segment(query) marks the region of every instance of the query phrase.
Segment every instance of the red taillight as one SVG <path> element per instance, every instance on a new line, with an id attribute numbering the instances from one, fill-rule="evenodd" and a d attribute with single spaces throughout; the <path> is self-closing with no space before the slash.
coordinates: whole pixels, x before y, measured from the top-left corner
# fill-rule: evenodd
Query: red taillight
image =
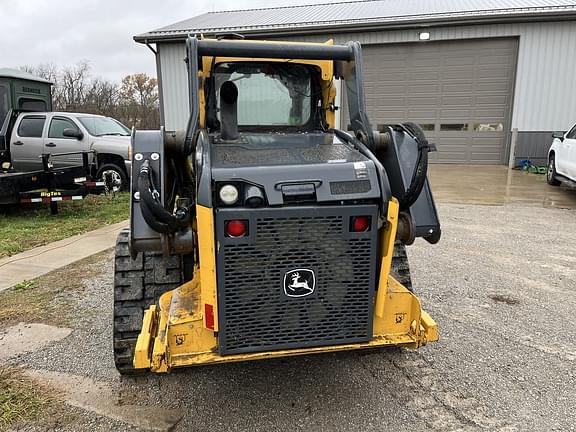
<path id="1" fill-rule="evenodd" d="M 231 220 L 226 223 L 225 228 L 226 234 L 230 237 L 241 237 L 246 235 L 247 229 L 247 220 Z"/>
<path id="2" fill-rule="evenodd" d="M 352 217 L 351 226 L 351 230 L 354 232 L 363 232 L 367 231 L 370 227 L 370 217 L 368 216 L 355 216 L 357 217 Z"/>
<path id="3" fill-rule="evenodd" d="M 211 330 L 214 330 L 214 314 L 213 305 L 206 303 L 205 306 L 205 327 Z"/>

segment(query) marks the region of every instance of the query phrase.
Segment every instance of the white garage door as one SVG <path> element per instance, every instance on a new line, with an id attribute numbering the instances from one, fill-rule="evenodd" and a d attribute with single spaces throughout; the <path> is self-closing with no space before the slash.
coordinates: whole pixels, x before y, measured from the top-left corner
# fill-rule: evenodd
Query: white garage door
<path id="1" fill-rule="evenodd" d="M 439 152 L 431 154 L 431 161 L 441 163 L 504 164 L 510 128 L 510 120 L 517 52 L 517 39 L 481 39 L 477 40 L 363 46 L 367 111 L 372 124 L 379 125 L 409 121 L 420 124 L 426 132 L 430 142 L 436 143 Z"/>

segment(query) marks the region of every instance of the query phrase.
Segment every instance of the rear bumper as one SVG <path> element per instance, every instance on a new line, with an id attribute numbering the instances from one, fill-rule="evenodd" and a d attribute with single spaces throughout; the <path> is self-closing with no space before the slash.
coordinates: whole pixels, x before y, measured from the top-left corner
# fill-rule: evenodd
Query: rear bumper
<path id="1" fill-rule="evenodd" d="M 173 356 L 171 360 L 171 368 L 202 365 L 207 364 L 225 363 L 268 359 L 335 352 L 344 351 L 360 350 L 381 348 L 394 346 L 415 349 L 420 347 L 429 342 L 433 342 L 438 340 L 438 335 L 437 324 L 428 314 L 424 312 L 427 316 L 426 327 L 421 327 L 421 335 L 405 334 L 397 335 L 393 334 L 387 335 L 382 335 L 375 337 L 368 342 L 360 343 L 293 349 L 229 355 L 221 355 L 211 352 L 198 353 L 194 354 Z"/>
<path id="2" fill-rule="evenodd" d="M 382 336 L 373 338 L 370 342 L 351 344 L 327 346 L 308 348 L 272 351 L 231 355 L 224 356 L 209 352 L 189 355 L 173 356 L 171 363 L 171 368 L 194 366 L 209 364 L 226 363 L 268 359 L 335 352 L 344 351 L 360 350 L 381 348 L 395 346 L 409 348 L 413 349 L 423 345 L 421 341 L 408 335 L 391 335 L 389 336 Z"/>
<path id="3" fill-rule="evenodd" d="M 194 304 L 199 305 L 198 298 L 200 291 L 199 282 L 197 278 L 162 296 L 159 307 L 153 306 L 144 313 L 143 328 L 138 338 L 133 365 L 138 369 L 149 369 L 154 372 L 168 372 L 173 368 L 211 364 L 257 360 L 342 351 L 373 349 L 394 346 L 416 349 L 439 339 L 437 324 L 428 313 L 421 309 L 419 299 L 390 276 L 388 293 L 382 317 L 374 315 L 374 336 L 367 342 L 312 347 L 223 355 L 218 352 L 218 341 L 214 333 L 203 327 L 200 307 L 190 310 L 189 305 Z"/>

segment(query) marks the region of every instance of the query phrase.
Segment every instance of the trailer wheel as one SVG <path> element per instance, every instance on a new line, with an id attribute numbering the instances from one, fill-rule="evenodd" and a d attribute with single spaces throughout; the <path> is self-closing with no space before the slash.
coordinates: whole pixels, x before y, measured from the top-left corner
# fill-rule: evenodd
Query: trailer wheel
<path id="1" fill-rule="evenodd" d="M 118 192 L 126 190 L 128 186 L 127 176 L 124 169 L 114 163 L 106 163 L 98 169 L 96 177 L 99 181 L 103 181 L 108 183 L 107 178 L 111 181 L 111 185 L 106 184 L 107 187 L 111 189 L 107 192 Z"/>
<path id="2" fill-rule="evenodd" d="M 134 261 L 132 260 L 129 249 L 129 230 L 125 229 L 118 234 L 115 252 L 114 281 L 114 310 L 113 341 L 114 359 L 117 370 L 122 374 L 132 374 L 139 371 L 133 368 L 133 358 L 136 341 L 141 329 L 144 310 L 156 302 L 162 294 L 177 287 L 182 284 L 183 277 L 182 270 L 182 257 L 178 255 L 165 257 L 160 253 L 139 253 Z"/>
<path id="3" fill-rule="evenodd" d="M 394 249 L 392 263 L 392 271 L 393 275 L 396 279 L 399 282 L 412 292 L 413 292 L 409 263 L 406 251 L 406 247 L 403 243 L 396 241 Z"/>

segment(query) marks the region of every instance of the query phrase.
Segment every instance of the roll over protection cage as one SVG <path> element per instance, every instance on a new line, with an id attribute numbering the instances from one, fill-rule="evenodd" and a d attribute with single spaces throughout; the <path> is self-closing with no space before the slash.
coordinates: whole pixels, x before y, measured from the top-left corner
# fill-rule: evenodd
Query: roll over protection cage
<path id="1" fill-rule="evenodd" d="M 203 153 L 201 166 L 198 166 L 195 203 L 210 208 L 212 203 L 210 159 L 209 142 L 205 131 L 199 131 L 200 106 L 199 95 L 200 76 L 199 71 L 203 64 L 202 57 L 228 57 L 252 59 L 289 59 L 334 61 L 333 76 L 343 80 L 346 87 L 350 124 L 355 136 L 339 130 L 332 130 L 339 138 L 352 144 L 363 154 L 372 160 L 377 169 L 382 199 L 380 204 L 382 214 L 386 214 L 388 203 L 392 196 L 403 196 L 406 192 L 406 185 L 411 179 L 406 177 L 407 167 L 402 166 L 406 161 L 406 156 L 400 148 L 404 142 L 419 143 L 411 138 L 413 134 L 406 134 L 389 128 L 390 144 L 384 158 L 378 157 L 373 153 L 377 151 L 375 133 L 372 129 L 367 116 L 363 83 L 363 66 L 361 46 L 358 42 L 349 42 L 345 45 L 297 44 L 282 42 L 233 41 L 229 40 L 201 39 L 191 36 L 186 40 L 188 73 L 190 113 L 185 132 L 168 134 L 163 131 L 140 131 L 132 137 L 134 150 L 144 154 L 161 153 L 165 147 L 173 153 L 189 155 L 194 151 Z M 173 235 L 172 230 L 167 234 L 162 234 L 143 220 L 143 214 L 139 209 L 140 203 L 136 202 L 132 207 L 131 228 L 131 253 L 147 250 L 162 250 L 167 253 L 174 247 L 182 251 L 190 246 L 184 242 L 191 236 Z M 415 203 L 405 210 L 410 227 L 407 238 L 422 237 L 434 244 L 440 238 L 440 228 L 437 214 L 427 180 Z M 164 159 L 160 158 L 149 166 L 157 174 L 161 191 L 164 187 L 162 180 L 164 170 L 162 166 L 153 166 Z M 141 162 L 135 161 L 133 165 L 134 172 L 141 168 Z M 395 173 L 392 177 L 393 183 L 389 178 L 389 172 Z"/>
<path id="2" fill-rule="evenodd" d="M 336 78 L 344 78 L 346 86 L 351 127 L 357 137 L 362 137 L 370 150 L 374 150 L 374 136 L 366 113 L 363 84 L 361 78 L 363 74 L 363 66 L 361 46 L 358 42 L 349 42 L 345 45 L 330 45 L 275 43 L 205 39 L 200 40 L 191 35 L 186 41 L 188 70 L 190 114 L 186 131 L 185 144 L 185 153 L 190 154 L 193 147 L 193 139 L 198 128 L 199 116 L 199 99 L 198 74 L 201 58 L 205 56 L 216 57 L 261 58 L 313 60 L 334 60 L 335 64 L 334 70 Z"/>

